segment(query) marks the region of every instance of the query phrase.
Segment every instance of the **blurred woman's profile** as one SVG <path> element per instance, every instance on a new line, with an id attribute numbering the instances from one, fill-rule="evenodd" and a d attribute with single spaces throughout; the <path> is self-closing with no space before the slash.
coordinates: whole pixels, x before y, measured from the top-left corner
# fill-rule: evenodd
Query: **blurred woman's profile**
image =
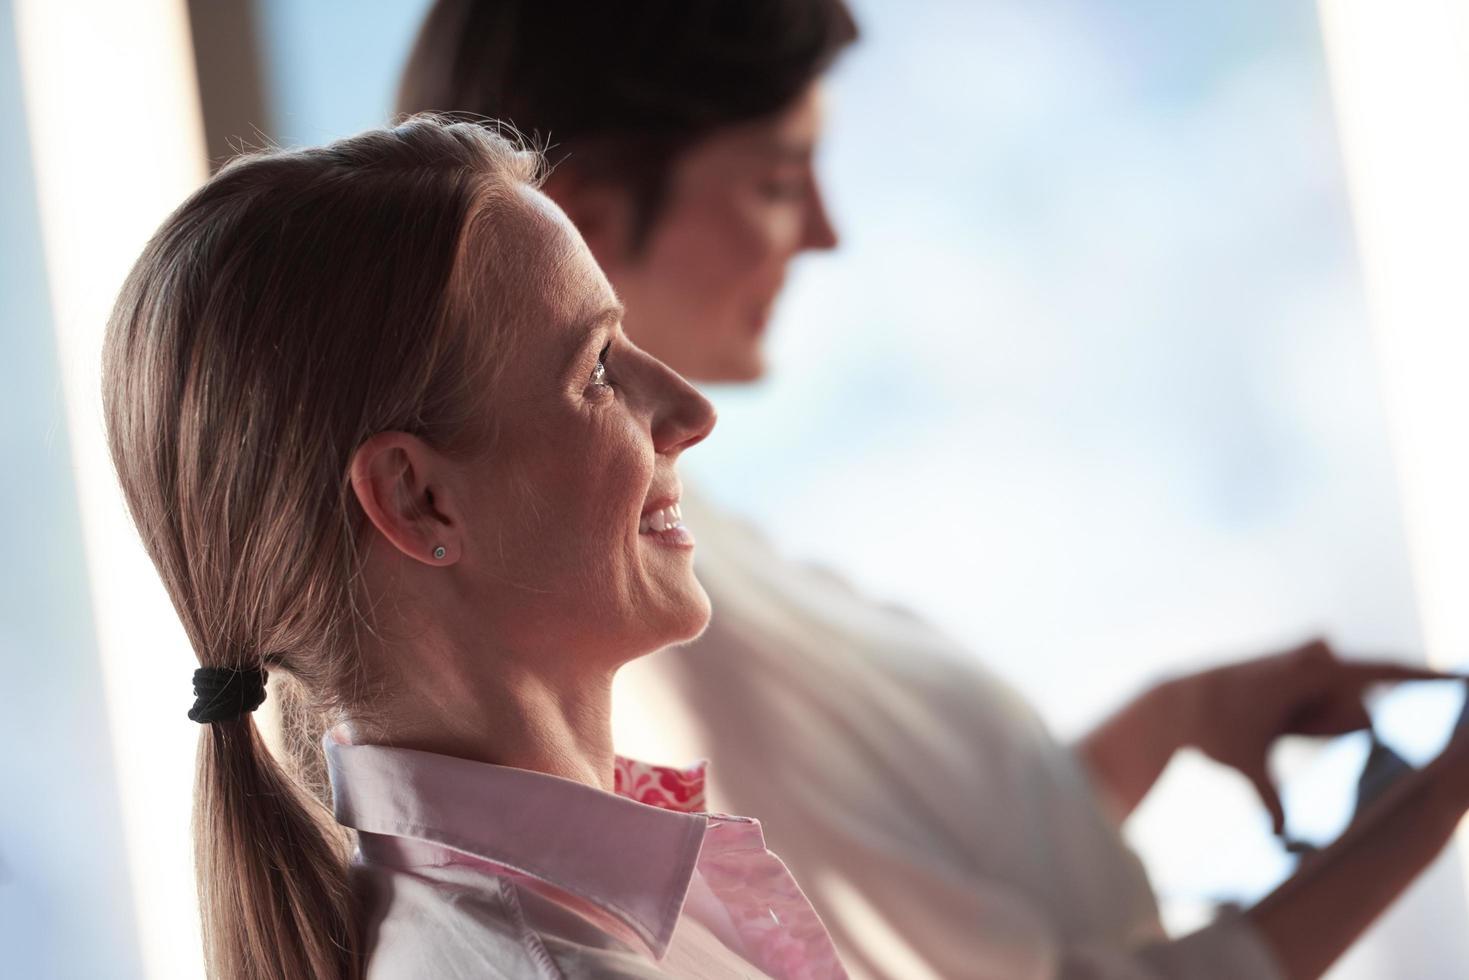
<path id="1" fill-rule="evenodd" d="M 487 127 L 419 118 L 320 147 L 234 159 L 172 214 L 138 260 L 113 313 L 105 350 L 104 397 L 112 454 L 128 504 L 199 659 L 191 719 L 200 723 L 195 816 L 198 884 L 210 977 L 300 980 L 365 977 L 844 977 L 821 923 L 752 820 L 703 813 L 703 770 L 664 770 L 613 755 L 610 723 L 612 676 L 627 660 L 700 633 L 710 609 L 692 568 L 693 536 L 681 519 L 678 456 L 708 435 L 715 417 L 707 400 L 621 332 L 621 306 L 571 223 L 537 188 L 540 157 Z M 289 684 L 299 737 L 288 760 L 273 757 L 252 720 L 271 674 Z M 325 755 L 334 810 L 322 809 L 305 779 Z"/>
<path id="2" fill-rule="evenodd" d="M 688 492 L 684 508 L 700 529 L 699 573 L 715 609 L 703 637 L 641 663 L 629 707 L 663 726 L 667 756 L 712 759 L 714 805 L 761 816 L 773 843 L 807 887 L 850 967 L 866 976 L 903 978 L 916 959 L 939 976 L 1255 978 L 1318 976 L 1438 851 L 1469 800 L 1451 757 L 1385 803 L 1381 815 L 1320 855 L 1260 905 L 1176 941 L 1166 936 L 1148 878 L 1118 831 L 1180 748 L 1193 746 L 1249 778 L 1281 831 L 1284 815 L 1266 766 L 1269 747 L 1282 733 L 1339 733 L 1368 725 L 1360 694 L 1371 683 L 1432 675 L 1397 663 L 1346 662 L 1323 641 L 1167 681 L 1146 690 L 1074 747 L 1058 743 L 1035 711 L 963 649 L 911 616 L 859 595 L 829 574 L 794 564 L 753 530 Z M 628 309 L 627 330 L 638 343 L 695 382 L 750 382 L 764 374 L 767 325 L 793 259 L 837 244 L 814 159 L 821 137 L 824 74 L 858 34 L 843 0 L 730 0 L 695 4 L 666 0 L 597 5 L 501 0 L 438 0 L 427 16 L 401 83 L 399 111 L 439 110 L 506 119 L 549 140 L 555 168 L 544 188 L 576 224 Z M 900 154 L 874 119 L 872 153 Z"/>

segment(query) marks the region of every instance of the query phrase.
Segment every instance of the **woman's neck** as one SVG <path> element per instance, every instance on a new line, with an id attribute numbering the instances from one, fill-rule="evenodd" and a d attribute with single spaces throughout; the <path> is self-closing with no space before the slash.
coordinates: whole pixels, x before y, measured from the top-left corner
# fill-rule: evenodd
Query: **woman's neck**
<path id="1" fill-rule="evenodd" d="M 612 791 L 614 762 L 611 731 L 611 671 L 556 678 L 517 669 L 508 664 L 496 669 L 493 685 L 456 678 L 454 683 L 432 683 L 427 672 L 416 679 L 385 685 L 366 712 L 348 722 L 348 730 L 353 743 L 391 745 L 550 774 Z"/>

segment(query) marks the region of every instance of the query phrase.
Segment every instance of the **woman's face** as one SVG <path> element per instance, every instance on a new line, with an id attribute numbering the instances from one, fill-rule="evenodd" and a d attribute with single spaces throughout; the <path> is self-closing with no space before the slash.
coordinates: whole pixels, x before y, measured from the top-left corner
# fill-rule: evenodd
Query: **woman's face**
<path id="1" fill-rule="evenodd" d="M 462 472 L 461 498 L 481 501 L 468 519 L 460 563 L 478 593 L 470 604 L 507 648 L 553 657 L 595 646 L 598 658 L 616 662 L 695 636 L 708 621 L 709 601 L 692 570 L 693 535 L 677 523 L 680 485 L 674 466 L 682 451 L 707 436 L 716 419 L 711 405 L 680 376 L 633 344 L 621 330 L 621 305 L 584 243 L 564 214 L 546 196 L 526 188 L 522 207 L 500 227 L 503 240 L 516 243 L 508 264 L 486 273 L 496 290 L 516 296 L 520 312 L 504 347 L 500 376 L 487 401 L 495 436 Z"/>
<path id="2" fill-rule="evenodd" d="M 764 374 L 763 338 L 790 261 L 803 250 L 833 248 L 836 242 L 815 173 L 813 155 L 821 124 L 820 88 L 813 84 L 799 99 L 774 117 L 722 129 L 695 145 L 675 161 L 665 202 L 642 249 L 630 253 L 625 242 L 593 241 L 598 257 L 629 310 L 628 328 L 639 345 L 692 380 L 718 382 L 754 380 Z"/>

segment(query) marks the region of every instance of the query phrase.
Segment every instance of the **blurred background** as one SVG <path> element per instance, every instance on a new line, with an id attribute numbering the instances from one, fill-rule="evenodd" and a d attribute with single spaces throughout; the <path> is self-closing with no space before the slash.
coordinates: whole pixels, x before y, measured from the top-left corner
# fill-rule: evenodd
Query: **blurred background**
<path id="1" fill-rule="evenodd" d="M 723 417 L 716 437 L 683 463 L 688 480 L 759 522 L 789 554 L 819 562 L 939 623 L 1034 700 L 1061 734 L 1072 737 L 1158 675 L 1325 634 L 1346 651 L 1469 667 L 1464 385 L 1469 294 L 1469 4 L 1459 0 L 1243 0 L 1209 5 L 1130 0 L 852 0 L 864 37 L 832 75 L 822 169 L 842 248 L 802 262 L 775 318 L 769 380 L 751 389 L 712 391 Z M 147 235 L 209 170 L 244 145 L 317 143 L 384 122 L 425 0 L 0 0 L 0 521 L 7 558 L 0 576 L 0 940 L 13 977 L 199 977 L 187 828 L 195 728 L 184 716 L 192 659 L 117 501 L 98 426 L 96 353 L 110 302 Z M 1244 781 L 1184 754 L 1128 826 L 1176 930 L 1194 928 L 1223 903 L 1255 901 L 1292 869 Z M 1451 851 L 1334 971 L 1334 978 L 1458 978 L 1469 972 L 1469 916 L 1462 856 Z M 1364 743 L 1284 747 L 1278 762 L 1293 826 L 1329 837 L 1346 818 Z M 1426 759 L 1458 707 L 1426 697 L 1388 710 L 1384 735 Z"/>

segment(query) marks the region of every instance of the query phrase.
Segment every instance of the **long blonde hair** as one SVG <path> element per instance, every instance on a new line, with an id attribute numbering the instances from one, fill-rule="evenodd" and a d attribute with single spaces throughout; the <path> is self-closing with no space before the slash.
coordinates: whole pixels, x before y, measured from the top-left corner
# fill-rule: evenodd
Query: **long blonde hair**
<path id="1" fill-rule="evenodd" d="M 483 126 L 420 117 L 318 148 L 255 154 L 231 162 L 171 215 L 137 261 L 114 309 L 104 351 L 104 400 L 111 452 L 130 510 L 202 666 L 286 671 L 314 710 L 339 710 L 352 696 L 359 668 L 355 642 L 369 622 L 355 584 L 362 517 L 346 479 L 351 453 L 377 431 L 401 430 L 447 445 L 463 432 L 493 375 L 499 300 L 484 295 L 480 263 L 496 254 L 494 228 L 516 188 L 539 180 L 539 155 Z M 209 976 L 279 980 L 356 978 L 363 968 L 342 840 L 322 805 L 267 750 L 250 716 L 201 727 L 194 803 L 196 864 Z"/>

